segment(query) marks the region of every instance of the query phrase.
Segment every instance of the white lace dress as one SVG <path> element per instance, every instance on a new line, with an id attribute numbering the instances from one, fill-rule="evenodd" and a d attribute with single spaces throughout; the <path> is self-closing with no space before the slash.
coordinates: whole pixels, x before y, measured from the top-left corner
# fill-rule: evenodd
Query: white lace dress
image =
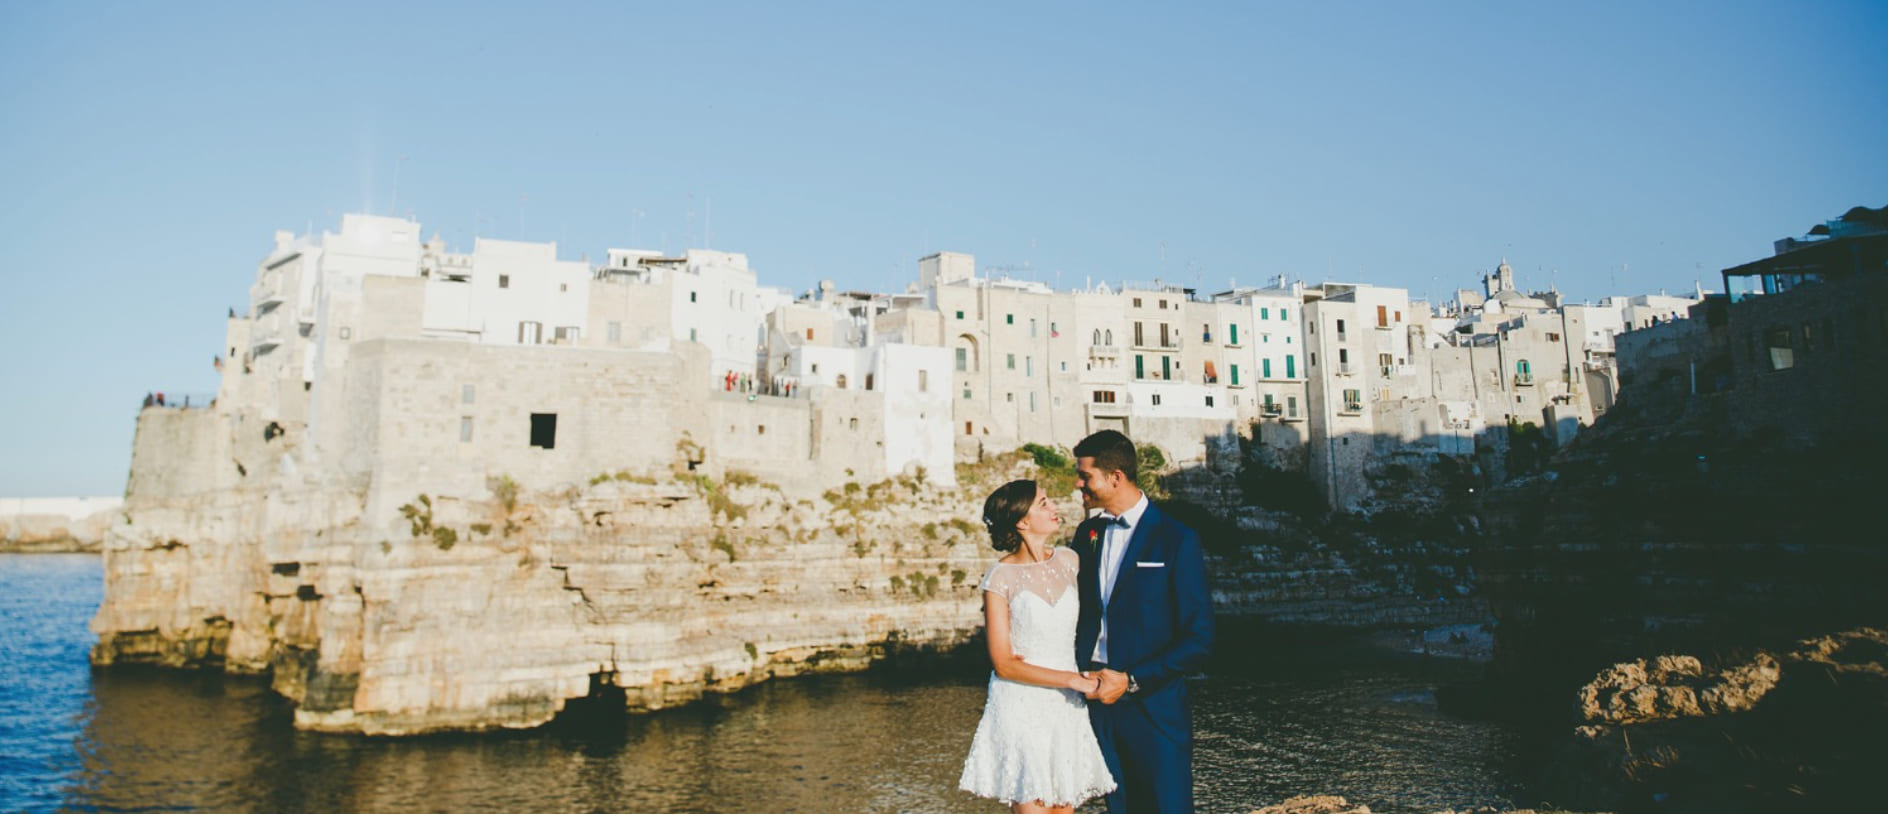
<path id="1" fill-rule="evenodd" d="M 1116 784 L 1106 766 L 1090 726 L 1083 696 L 1073 690 L 1024 684 L 1002 679 L 991 673 L 985 710 L 977 729 L 959 783 L 961 790 L 1007 803 L 1042 801 L 1049 805 L 1076 805 L 1112 790 Z M 985 576 L 981 587 L 1008 602 L 1010 639 L 1013 652 L 1035 666 L 1072 671 L 1077 669 L 1074 643 L 1080 597 L 1076 585 L 1080 557 L 1071 549 L 1059 548 L 1045 561 L 1026 564 L 996 563 Z"/>

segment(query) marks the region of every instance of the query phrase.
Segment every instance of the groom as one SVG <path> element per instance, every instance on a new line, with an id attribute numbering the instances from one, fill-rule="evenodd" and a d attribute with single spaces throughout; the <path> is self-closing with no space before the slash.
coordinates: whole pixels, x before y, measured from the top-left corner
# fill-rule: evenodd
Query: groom
<path id="1" fill-rule="evenodd" d="M 1103 756 L 1119 785 L 1106 799 L 1109 814 L 1192 812 L 1191 721 L 1184 676 L 1204 663 L 1213 635 L 1213 618 L 1202 550 L 1197 533 L 1152 505 L 1138 487 L 1135 445 L 1121 432 L 1105 430 L 1090 435 L 1075 446 L 1077 477 L 1085 508 L 1103 510 L 1077 527 L 1074 545 L 1080 556 L 1080 613 L 1076 636 L 1076 654 L 1084 671 L 1096 671 L 1101 680 L 1088 710 Z"/>

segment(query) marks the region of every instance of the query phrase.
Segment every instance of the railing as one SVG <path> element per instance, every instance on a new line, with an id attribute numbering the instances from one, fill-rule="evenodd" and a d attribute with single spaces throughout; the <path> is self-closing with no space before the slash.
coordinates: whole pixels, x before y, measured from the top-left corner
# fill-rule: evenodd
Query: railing
<path id="1" fill-rule="evenodd" d="M 155 391 L 145 394 L 143 408 L 202 409 L 207 409 L 214 406 L 215 395 L 207 393 L 164 393 Z"/>
<path id="2" fill-rule="evenodd" d="M 1174 351 L 1182 349 L 1182 341 L 1177 337 L 1170 337 L 1165 340 L 1153 339 L 1145 341 L 1135 341 L 1132 346 L 1136 349 Z"/>
<path id="3" fill-rule="evenodd" d="M 1268 403 L 1262 405 L 1260 411 L 1261 416 L 1266 417 L 1277 417 L 1282 414 L 1282 410 L 1280 406 L 1274 403 Z"/>
<path id="4" fill-rule="evenodd" d="M 1353 375 L 1352 364 L 1345 362 L 1341 362 L 1338 366 L 1337 374 L 1346 376 Z"/>
<path id="5" fill-rule="evenodd" d="M 1089 356 L 1092 358 L 1109 358 L 1119 356 L 1121 351 L 1120 347 L 1115 345 L 1091 345 L 1089 349 Z"/>
<path id="6" fill-rule="evenodd" d="M 1340 412 L 1341 414 L 1356 415 L 1361 414 L 1363 407 L 1362 402 L 1346 402 Z"/>
<path id="7" fill-rule="evenodd" d="M 1534 379 L 1531 373 L 1517 373 L 1514 379 L 1515 386 L 1532 386 L 1534 383 Z"/>

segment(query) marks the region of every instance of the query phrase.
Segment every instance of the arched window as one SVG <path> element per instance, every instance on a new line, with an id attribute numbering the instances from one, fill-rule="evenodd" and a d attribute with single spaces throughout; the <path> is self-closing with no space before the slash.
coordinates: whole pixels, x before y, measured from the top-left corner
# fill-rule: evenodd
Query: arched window
<path id="1" fill-rule="evenodd" d="M 1531 384 L 1532 378 L 1531 364 L 1528 360 L 1522 359 L 1517 361 L 1516 368 L 1516 384 Z"/>
<path id="2" fill-rule="evenodd" d="M 1103 344 L 1113 346 L 1112 333 L 1111 328 L 1105 332 L 1104 336 L 1105 338 Z"/>
<path id="3" fill-rule="evenodd" d="M 1102 344 L 1102 333 L 1100 329 L 1096 329 L 1093 333 L 1093 340 L 1090 344 L 1098 346 Z"/>
<path id="4" fill-rule="evenodd" d="M 836 385 L 838 389 L 847 389 L 847 378 L 845 374 L 839 374 L 836 379 Z"/>

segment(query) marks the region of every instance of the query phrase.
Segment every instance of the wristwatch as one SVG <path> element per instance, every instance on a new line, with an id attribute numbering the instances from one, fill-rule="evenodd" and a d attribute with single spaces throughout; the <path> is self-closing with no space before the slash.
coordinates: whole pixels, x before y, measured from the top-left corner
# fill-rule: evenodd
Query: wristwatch
<path id="1" fill-rule="evenodd" d="M 1127 678 L 1127 686 L 1126 691 L 1129 695 L 1138 693 L 1140 688 L 1137 681 L 1132 674 L 1126 674 Z"/>

